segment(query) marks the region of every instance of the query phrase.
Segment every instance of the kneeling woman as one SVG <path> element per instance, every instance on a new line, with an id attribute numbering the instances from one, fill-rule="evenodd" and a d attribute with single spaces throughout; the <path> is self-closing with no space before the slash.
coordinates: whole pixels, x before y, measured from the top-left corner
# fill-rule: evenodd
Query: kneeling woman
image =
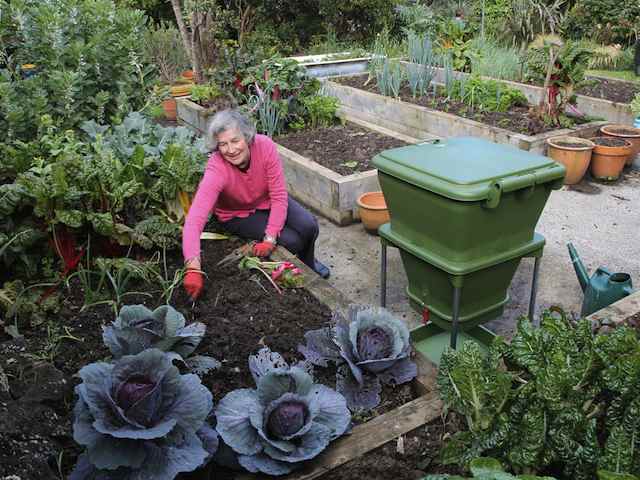
<path id="1" fill-rule="evenodd" d="M 296 255 L 305 263 L 326 279 L 329 275 L 329 269 L 314 258 L 315 242 L 319 232 L 316 218 L 287 194 L 285 178 L 275 144 L 269 137 L 257 134 L 254 126 L 244 115 L 234 110 L 226 110 L 216 114 L 211 122 L 207 137 L 213 152 L 209 158 L 207 166 L 186 219 L 183 232 L 183 253 L 187 270 L 184 281 L 184 288 L 194 300 L 200 295 L 203 285 L 200 257 L 200 236 L 212 210 L 226 230 L 241 237 L 258 241 L 253 248 L 253 254 L 260 257 L 268 257 L 279 243 Z"/>

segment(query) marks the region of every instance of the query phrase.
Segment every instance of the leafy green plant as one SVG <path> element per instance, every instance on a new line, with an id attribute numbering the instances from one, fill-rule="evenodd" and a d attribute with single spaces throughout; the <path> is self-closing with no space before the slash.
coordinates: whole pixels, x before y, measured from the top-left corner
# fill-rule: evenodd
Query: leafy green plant
<path id="1" fill-rule="evenodd" d="M 339 102 L 337 98 L 323 95 L 312 95 L 314 96 L 303 97 L 302 102 L 310 119 L 310 124 L 311 128 L 324 127 L 330 127 L 335 121 Z"/>
<path id="2" fill-rule="evenodd" d="M 156 26 L 152 26 L 145 32 L 144 51 L 147 62 L 155 65 L 160 76 L 161 81 L 166 84 L 170 84 L 176 81 L 180 76 L 182 72 L 190 68 L 190 61 L 182 43 L 178 29 L 167 22 L 161 22 Z"/>
<path id="3" fill-rule="evenodd" d="M 219 403 L 215 411 L 217 422 L 216 428 L 223 441 L 236 453 L 239 464 L 251 472 L 272 475 L 283 475 L 301 467 L 324 450 L 330 442 L 344 434 L 350 426 L 351 416 L 342 395 L 323 385 L 314 383 L 313 377 L 300 366 L 289 366 L 281 355 L 264 348 L 256 354 L 249 357 L 249 367 L 257 388 L 235 390 L 227 394 Z M 261 422 L 249 421 L 255 415 L 261 416 Z M 274 441 L 278 447 L 274 448 Z"/>
<path id="4" fill-rule="evenodd" d="M 350 306 L 346 318 L 336 311 L 333 319 L 335 326 L 307 332 L 305 335 L 306 345 L 299 345 L 298 349 L 310 363 L 326 368 L 330 361 L 338 365 L 336 385 L 338 392 L 344 395 L 351 410 L 367 410 L 376 407 L 380 402 L 381 383 L 397 385 L 411 381 L 417 375 L 417 367 L 410 358 L 411 348 L 409 341 L 409 332 L 405 324 L 383 309 Z"/>
<path id="5" fill-rule="evenodd" d="M 520 91 L 494 80 L 486 80 L 475 75 L 466 77 L 462 77 L 454 82 L 452 89 L 452 98 L 456 98 L 462 101 L 469 106 L 472 110 L 477 109 L 491 111 L 505 112 L 514 106 L 528 106 L 528 101 L 525 95 Z"/>
<path id="6" fill-rule="evenodd" d="M 551 465 L 560 468 L 568 479 L 593 479 L 597 470 L 636 475 L 640 474 L 640 453 L 637 434 L 640 429 L 640 400 L 637 394 L 640 388 L 640 339 L 635 331 L 627 327 L 618 328 L 608 335 L 595 335 L 589 320 L 582 320 L 574 324 L 561 313 L 544 312 L 540 327 L 535 329 L 525 316 L 519 320 L 516 332 L 510 344 L 498 337 L 484 354 L 475 343 L 467 342 L 457 351 L 448 350 L 442 357 L 437 382 L 446 407 L 464 416 L 468 430 L 454 435 L 443 451 L 445 463 L 466 463 L 478 456 L 487 454 L 499 459 L 513 471 L 529 473 L 542 472 Z"/>
<path id="7" fill-rule="evenodd" d="M 121 478 L 145 478 L 172 479 L 182 472 L 192 471 L 207 463 L 218 447 L 218 435 L 206 421 L 213 408 L 212 395 L 195 374 L 181 375 L 169 356 L 159 349 L 147 349 L 136 355 L 125 356 L 111 363 L 97 362 L 83 367 L 78 374 L 82 382 L 74 389 L 78 398 L 74 411 L 74 439 L 86 450 L 79 458 L 70 479 L 99 478 L 115 475 Z"/>
<path id="8" fill-rule="evenodd" d="M 381 94 L 387 96 L 398 97 L 404 75 L 404 71 L 400 65 L 399 62 L 385 59 L 381 66 L 376 73 L 376 82 Z"/>

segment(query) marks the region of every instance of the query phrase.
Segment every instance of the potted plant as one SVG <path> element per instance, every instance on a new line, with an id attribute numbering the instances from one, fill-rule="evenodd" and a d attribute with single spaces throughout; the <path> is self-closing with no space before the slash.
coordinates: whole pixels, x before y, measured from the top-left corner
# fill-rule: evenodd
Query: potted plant
<path id="1" fill-rule="evenodd" d="M 626 125 L 607 125 L 601 128 L 602 135 L 619 138 L 629 141 L 632 145 L 632 149 L 631 154 L 626 161 L 626 165 L 630 166 L 636 156 L 640 151 L 640 128 L 631 127 Z"/>
<path id="2" fill-rule="evenodd" d="M 604 180 L 616 180 L 619 176 L 632 152 L 632 146 L 630 142 L 621 138 L 602 136 L 589 139 L 595 144 L 592 154 L 591 163 L 591 172 L 594 178 Z"/>
<path id="3" fill-rule="evenodd" d="M 560 136 L 551 138 L 547 140 L 547 154 L 556 161 L 564 165 L 567 171 L 564 182 L 565 184 L 570 185 L 579 183 L 589 167 L 593 150 L 595 145 L 592 141 L 578 137 L 564 136 Z"/>
<path id="4" fill-rule="evenodd" d="M 190 95 L 192 101 L 213 112 L 230 108 L 236 106 L 236 101 L 232 96 L 225 93 L 216 85 L 212 83 L 196 85 L 191 86 Z"/>

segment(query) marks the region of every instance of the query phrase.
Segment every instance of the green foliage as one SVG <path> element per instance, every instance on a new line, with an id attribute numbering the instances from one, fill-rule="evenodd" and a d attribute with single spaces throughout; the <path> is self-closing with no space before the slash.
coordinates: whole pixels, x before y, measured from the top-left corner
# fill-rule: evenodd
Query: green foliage
<path id="1" fill-rule="evenodd" d="M 522 81 L 524 70 L 524 63 L 522 59 L 522 55 L 518 50 L 508 47 L 502 47 L 490 40 L 483 40 L 477 36 L 471 43 L 471 73 L 482 76 L 489 76 L 494 78 L 515 81 Z"/>
<path id="2" fill-rule="evenodd" d="M 257 85 L 262 91 L 270 93 L 274 91 L 277 85 L 282 97 L 287 97 L 303 88 L 305 84 L 309 81 L 304 67 L 294 60 L 275 56 L 268 59 L 253 67 L 249 68 L 247 74 L 242 80 L 242 84 L 246 86 Z"/>
<path id="3" fill-rule="evenodd" d="M 505 112 L 514 106 L 528 106 L 528 100 L 521 91 L 510 87 L 498 81 L 492 80 L 485 80 L 476 75 L 472 76 L 455 80 L 452 92 L 452 98 L 460 100 L 467 104 L 470 108 L 491 111 Z"/>
<path id="4" fill-rule="evenodd" d="M 212 83 L 206 84 L 197 84 L 192 86 L 191 91 L 191 100 L 197 103 L 202 103 L 214 99 L 222 94 L 222 92 L 216 84 Z"/>
<path id="5" fill-rule="evenodd" d="M 347 38 L 355 40 L 365 40 L 373 37 L 375 33 L 382 31 L 385 27 L 392 29 L 396 20 L 396 16 L 394 8 L 397 2 L 392 0 L 346 0 L 339 2 L 332 0 L 319 0 L 319 13 L 325 26 L 332 26 L 340 38 Z"/>
<path id="6" fill-rule="evenodd" d="M 633 45 L 640 30 L 640 6 L 637 1 L 629 0 L 577 0 L 568 13 L 564 26 L 567 36 L 574 39 L 587 38 L 607 45 L 614 44 Z"/>
<path id="7" fill-rule="evenodd" d="M 162 23 L 156 26 L 152 26 L 145 32 L 144 43 L 144 47 L 145 59 L 148 64 L 154 64 L 160 76 L 161 81 L 166 84 L 170 84 L 176 81 L 180 77 L 181 73 L 191 67 L 190 61 L 186 52 L 178 30 L 172 25 L 168 23 Z"/>
<path id="8" fill-rule="evenodd" d="M 419 1 L 406 5 L 400 4 L 396 6 L 397 10 L 399 14 L 403 31 L 407 34 L 411 32 L 421 35 L 432 35 L 436 33 L 437 25 L 437 18 L 433 10 L 429 6 Z"/>
<path id="9" fill-rule="evenodd" d="M 438 43 L 440 53 L 444 56 L 451 58 L 454 70 L 461 71 L 468 71 L 471 59 L 470 45 L 471 47 L 472 29 L 466 22 L 452 18 L 448 18 L 439 24 Z"/>
<path id="10" fill-rule="evenodd" d="M 594 335 L 589 321 L 583 319 L 574 325 L 564 316 L 544 312 L 540 328 L 536 328 L 524 317 L 519 320 L 516 333 L 509 345 L 498 337 L 485 355 L 475 343 L 466 343 L 457 351 L 448 350 L 442 357 L 438 377 L 438 386 L 447 407 L 465 416 L 468 430 L 455 435 L 442 452 L 445 462 L 469 462 L 477 456 L 488 454 L 497 458 L 515 472 L 541 472 L 551 465 L 562 468 L 566 478 L 593 479 L 597 469 L 636 475 L 640 474 L 640 440 L 637 434 L 640 429 L 639 402 L 637 394 L 640 388 L 640 340 L 634 330 L 622 326 L 608 335 Z"/>
<path id="11" fill-rule="evenodd" d="M 0 131 L 6 132 L 6 143 L 14 148 L 20 148 L 20 142 L 33 140 L 41 129 L 40 118 L 45 114 L 49 115 L 53 124 L 63 129 L 75 127 L 87 119 L 120 121 L 130 111 L 144 105 L 144 95 L 151 79 L 152 68 L 143 65 L 143 54 L 145 18 L 142 12 L 123 8 L 116 9 L 112 0 L 65 0 L 50 2 L 27 0 L 11 1 L 1 0 L 0 10 L 14 21 L 9 25 L 10 32 L 0 45 L 0 56 L 6 63 L 6 68 L 0 71 Z M 20 72 L 22 64 L 35 64 L 35 73 L 28 78 Z"/>
<path id="12" fill-rule="evenodd" d="M 318 95 L 313 95 L 303 99 L 302 102 L 310 119 L 310 124 L 311 128 L 331 126 L 335 121 L 339 102 L 337 98 L 328 96 Z"/>
<path id="13" fill-rule="evenodd" d="M 381 66 L 376 72 L 376 82 L 381 94 L 388 96 L 398 97 L 404 76 L 404 71 L 398 61 L 390 60 L 385 58 Z"/>

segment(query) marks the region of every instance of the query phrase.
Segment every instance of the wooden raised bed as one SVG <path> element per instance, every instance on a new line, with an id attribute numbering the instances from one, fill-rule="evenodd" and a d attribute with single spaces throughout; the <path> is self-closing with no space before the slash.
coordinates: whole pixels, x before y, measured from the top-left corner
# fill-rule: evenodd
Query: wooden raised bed
<path id="1" fill-rule="evenodd" d="M 546 139 L 560 135 L 570 135 L 582 137 L 594 137 L 600 127 L 611 122 L 594 121 L 569 129 L 559 129 L 532 136 L 513 132 L 499 127 L 492 126 L 473 120 L 410 103 L 325 80 L 324 85 L 325 94 L 337 97 L 341 104 L 341 113 L 376 124 L 381 124 L 395 131 L 417 138 L 422 138 L 432 135 L 444 137 L 465 136 L 473 136 L 487 139 L 496 143 L 509 144 L 524 150 L 540 153 L 546 153 Z"/>
<path id="2" fill-rule="evenodd" d="M 177 122 L 191 128 L 198 132 L 200 135 L 206 133 L 210 117 L 214 115 L 217 111 L 205 108 L 190 100 L 190 97 L 176 98 L 177 112 Z"/>
<path id="3" fill-rule="evenodd" d="M 309 55 L 303 56 L 287 57 L 296 61 L 305 68 L 309 76 L 322 78 L 323 77 L 342 75 L 350 75 L 360 73 L 367 71 L 371 56 L 348 58 L 339 58 L 350 52 L 337 52 L 333 54 Z"/>
<path id="4" fill-rule="evenodd" d="M 625 103 L 620 103 L 598 98 L 578 94 L 576 97 L 578 110 L 589 116 L 603 118 L 611 123 L 632 124 L 634 117 L 629 104 Z M 530 103 L 534 105 L 538 104 L 544 92 L 543 87 L 490 77 L 482 76 L 484 80 L 496 80 L 510 87 L 518 90 L 524 94 Z M 434 80 L 440 84 L 444 84 L 444 69 L 436 67 Z M 456 71 L 455 78 L 462 78 L 470 76 L 470 74 Z M 405 66 L 409 62 L 402 62 Z"/>
<path id="5" fill-rule="evenodd" d="M 604 320 L 613 325 L 618 325 L 623 324 L 626 320 L 640 312 L 640 290 L 588 316 L 588 319 L 595 323 L 602 323 Z"/>
<path id="6" fill-rule="evenodd" d="M 278 150 L 283 163 L 289 193 L 295 198 L 314 209 L 338 225 L 344 225 L 355 222 L 359 219 L 357 199 L 361 194 L 371 191 L 379 191 L 380 187 L 377 176 L 377 170 L 373 169 L 365 172 L 359 172 L 348 175 L 342 175 L 278 144 Z M 348 121 L 389 136 L 395 137 L 408 143 L 416 143 L 419 139 L 401 134 L 362 120 L 347 114 L 343 117 Z"/>

